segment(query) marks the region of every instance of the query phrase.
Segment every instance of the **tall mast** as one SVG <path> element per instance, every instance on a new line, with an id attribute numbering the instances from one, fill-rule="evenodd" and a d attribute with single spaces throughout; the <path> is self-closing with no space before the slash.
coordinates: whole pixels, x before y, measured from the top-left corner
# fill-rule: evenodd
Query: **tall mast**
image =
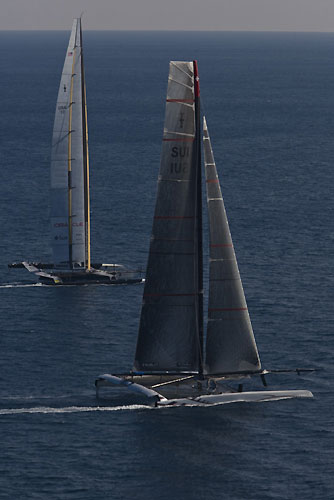
<path id="1" fill-rule="evenodd" d="M 203 359 L 204 331 L 203 308 L 203 253 L 202 230 L 202 190 L 201 167 L 201 140 L 200 99 L 200 90 L 197 60 L 193 60 L 194 76 L 195 113 L 195 124 L 196 130 L 194 160 L 197 164 L 197 177 L 196 181 L 197 187 L 197 215 L 196 213 L 197 224 L 198 263 L 197 261 L 198 270 L 198 325 L 199 347 L 199 374 L 203 374 Z"/>
<path id="2" fill-rule="evenodd" d="M 72 248 L 72 233 L 73 235 L 72 226 L 72 122 L 73 88 L 74 78 L 75 74 L 74 71 L 76 51 L 76 44 L 73 50 L 73 55 L 71 77 L 70 91 L 69 108 L 68 135 L 68 229 L 69 251 L 69 267 L 73 269 Z"/>
<path id="3" fill-rule="evenodd" d="M 83 51 L 82 34 L 81 21 L 80 23 L 80 34 L 81 56 L 81 74 L 82 96 L 82 112 L 83 134 L 83 153 L 84 185 L 84 196 L 85 228 L 85 245 L 86 249 L 85 254 L 86 266 L 88 270 L 91 268 L 90 241 L 90 207 L 89 184 L 89 163 L 88 140 L 87 110 L 85 77 L 84 72 Z"/>

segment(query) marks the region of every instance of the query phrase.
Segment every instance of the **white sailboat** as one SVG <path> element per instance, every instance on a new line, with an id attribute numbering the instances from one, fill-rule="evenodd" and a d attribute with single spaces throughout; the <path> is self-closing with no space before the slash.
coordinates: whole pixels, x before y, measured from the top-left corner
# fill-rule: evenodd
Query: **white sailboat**
<path id="1" fill-rule="evenodd" d="M 137 345 L 133 370 L 124 374 L 105 374 L 98 377 L 96 384 L 97 392 L 101 387 L 110 386 L 125 387 L 148 398 L 158 406 L 167 405 L 196 405 L 219 404 L 241 401 L 264 401 L 300 397 L 312 397 L 312 393 L 305 390 L 271 391 L 267 390 L 243 391 L 244 380 L 256 375 L 266 386 L 265 375 L 276 371 L 262 368 L 251 324 L 228 223 L 205 117 L 203 125 L 204 160 L 210 235 L 208 315 L 206 334 L 204 339 L 203 302 L 202 228 L 201 145 L 200 99 L 197 62 L 170 62 L 160 171 L 158 179 L 158 187 Z M 275 370 L 300 372 L 304 370 Z"/>
<path id="2" fill-rule="evenodd" d="M 24 262 L 10 265 L 10 267 L 23 267 L 38 276 L 41 282 L 48 284 L 124 283 L 142 281 L 137 271 L 131 271 L 120 265 L 112 264 L 91 264 L 90 235 L 89 161 L 86 92 L 83 56 L 81 18 L 74 19 L 60 83 L 56 108 L 52 141 L 51 162 L 51 217 L 53 264 Z M 51 268 L 50 272 L 43 271 Z"/>

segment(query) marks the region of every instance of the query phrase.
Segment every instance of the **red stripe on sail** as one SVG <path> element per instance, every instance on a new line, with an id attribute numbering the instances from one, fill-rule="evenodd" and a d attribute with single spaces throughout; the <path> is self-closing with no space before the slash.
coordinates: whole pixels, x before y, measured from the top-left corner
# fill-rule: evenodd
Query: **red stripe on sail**
<path id="1" fill-rule="evenodd" d="M 231 281 L 233 280 L 234 281 L 238 278 L 232 277 L 228 278 L 210 278 L 210 282 L 214 282 L 212 281 L 218 282 L 216 281 L 220 282 L 224 282 Z"/>
<path id="2" fill-rule="evenodd" d="M 166 102 L 173 102 L 188 103 L 192 103 L 195 101 L 192 99 L 166 99 Z"/>
<path id="3" fill-rule="evenodd" d="M 187 239 L 171 238 L 160 238 L 154 237 L 153 240 L 156 241 L 160 241 L 177 242 L 192 242 L 195 240 L 191 239 Z"/>
<path id="4" fill-rule="evenodd" d="M 198 294 L 194 293 L 187 293 L 189 294 L 183 293 L 176 294 L 168 293 L 154 293 L 150 294 L 150 293 L 148 294 L 143 294 L 143 297 L 156 297 L 165 296 L 178 297 L 191 296 L 195 296 Z"/>
<path id="5" fill-rule="evenodd" d="M 210 248 L 227 247 L 233 247 L 233 244 L 212 244 L 211 243 Z"/>
<path id="6" fill-rule="evenodd" d="M 206 183 L 217 183 L 220 181 L 217 179 L 209 179 L 211 180 L 206 180 Z"/>
<path id="7" fill-rule="evenodd" d="M 154 219 L 192 219 L 195 217 L 193 216 L 154 216 Z"/>
<path id="8" fill-rule="evenodd" d="M 194 140 L 194 138 L 163 138 L 163 142 L 193 142 Z"/>
<path id="9" fill-rule="evenodd" d="M 208 310 L 209 312 L 222 311 L 245 311 L 248 309 L 246 308 L 209 308 Z"/>

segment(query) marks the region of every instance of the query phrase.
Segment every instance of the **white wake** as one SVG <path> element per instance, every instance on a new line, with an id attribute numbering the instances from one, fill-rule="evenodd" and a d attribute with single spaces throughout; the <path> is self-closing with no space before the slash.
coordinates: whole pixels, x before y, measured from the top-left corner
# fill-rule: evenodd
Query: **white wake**
<path id="1" fill-rule="evenodd" d="M 54 407 L 43 407 L 21 408 L 10 408 L 0 409 L 0 415 L 6 415 L 29 414 L 60 414 L 71 413 L 94 412 L 100 412 L 123 411 L 128 411 L 142 409 L 152 409 L 152 407 L 144 405 L 132 404 L 134 405 L 127 405 L 108 407 L 71 406 L 67 407 L 58 408 Z"/>
<path id="2" fill-rule="evenodd" d="M 2 283 L 4 284 L 0 284 L 0 288 L 14 288 L 31 287 L 40 287 L 44 285 L 41 283 Z"/>

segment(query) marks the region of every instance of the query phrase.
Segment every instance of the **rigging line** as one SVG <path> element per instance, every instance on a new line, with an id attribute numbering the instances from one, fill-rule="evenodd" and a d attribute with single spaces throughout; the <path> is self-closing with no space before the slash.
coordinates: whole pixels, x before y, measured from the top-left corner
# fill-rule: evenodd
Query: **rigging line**
<path id="1" fill-rule="evenodd" d="M 153 388 L 159 387 L 176 383 L 187 380 L 195 378 L 194 377 L 194 375 L 190 375 L 192 376 L 188 376 L 176 379 L 170 380 L 172 381 L 163 382 L 150 386 Z"/>

